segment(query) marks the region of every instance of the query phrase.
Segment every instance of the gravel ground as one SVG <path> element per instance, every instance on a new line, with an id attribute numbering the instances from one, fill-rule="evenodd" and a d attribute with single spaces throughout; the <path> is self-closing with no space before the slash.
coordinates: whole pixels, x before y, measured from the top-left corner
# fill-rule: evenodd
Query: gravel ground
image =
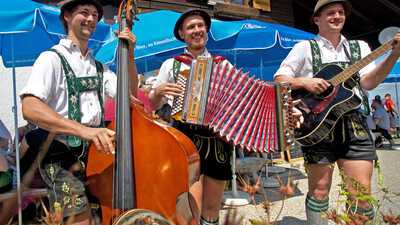
<path id="1" fill-rule="evenodd" d="M 293 180 L 297 185 L 294 195 L 283 202 L 281 197 L 277 188 L 264 188 L 265 193 L 267 194 L 268 200 L 272 203 L 270 217 L 270 221 L 275 221 L 279 225 L 307 225 L 306 220 L 304 206 L 305 196 L 308 191 L 307 184 L 307 176 L 304 169 L 304 161 L 298 159 L 291 163 L 278 164 L 277 167 L 285 168 L 284 173 L 274 174 L 279 176 L 286 182 L 289 173 Z M 390 150 L 386 149 L 378 149 L 378 154 L 385 186 L 390 190 L 390 196 L 391 204 L 387 199 L 382 201 L 383 197 L 383 191 L 378 191 L 377 178 L 377 170 L 375 169 L 373 177 L 373 190 L 375 198 L 381 201 L 381 207 L 380 211 L 386 213 L 391 210 L 393 214 L 400 215 L 400 193 L 400 177 L 398 174 L 399 170 L 400 150 Z M 268 216 L 262 206 L 263 195 L 257 193 L 256 198 L 256 205 L 252 204 L 238 207 L 236 207 L 238 215 L 243 217 L 242 225 L 251 225 L 250 220 L 254 219 L 267 221 Z M 332 186 L 330 194 L 330 208 L 340 208 L 342 204 L 339 203 L 339 189 L 338 185 L 341 181 L 338 169 L 336 166 L 334 173 Z M 231 208 L 224 206 L 220 212 L 220 218 L 224 218 Z M 400 139 L 395 142 L 400 144 Z M 282 201 L 284 205 L 282 208 Z"/>

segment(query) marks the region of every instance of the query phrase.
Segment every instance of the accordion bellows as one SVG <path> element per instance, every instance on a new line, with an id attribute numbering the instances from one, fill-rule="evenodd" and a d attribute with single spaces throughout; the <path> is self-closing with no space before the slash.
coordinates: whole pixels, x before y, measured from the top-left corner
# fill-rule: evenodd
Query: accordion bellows
<path id="1" fill-rule="evenodd" d="M 214 65 L 212 58 L 198 58 L 197 60 L 193 60 L 190 72 L 181 72 L 176 78 L 176 82 L 184 88 L 184 96 L 179 96 L 174 98 L 172 109 L 172 117 L 177 120 L 196 125 L 207 126 L 227 141 L 242 148 L 250 151 L 267 152 L 279 150 L 287 150 L 293 143 L 292 138 L 293 130 L 291 124 L 291 119 L 290 88 L 275 83 L 263 81 L 250 76 L 246 73 L 233 67 L 228 63 L 221 63 Z"/>

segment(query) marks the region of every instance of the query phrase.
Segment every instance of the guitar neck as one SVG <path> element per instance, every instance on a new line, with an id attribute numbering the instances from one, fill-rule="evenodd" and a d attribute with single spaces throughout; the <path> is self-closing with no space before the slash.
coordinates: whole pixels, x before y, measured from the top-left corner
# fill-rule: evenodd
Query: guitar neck
<path id="1" fill-rule="evenodd" d="M 376 59 L 387 51 L 391 49 L 392 40 L 382 45 L 362 59 L 351 65 L 331 79 L 328 81 L 334 86 L 336 86 L 344 82 L 351 77 L 360 70 Z"/>

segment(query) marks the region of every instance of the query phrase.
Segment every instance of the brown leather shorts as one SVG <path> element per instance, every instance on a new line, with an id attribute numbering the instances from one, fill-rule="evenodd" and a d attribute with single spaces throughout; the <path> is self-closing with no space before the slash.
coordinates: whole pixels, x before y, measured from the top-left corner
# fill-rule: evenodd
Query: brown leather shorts
<path id="1" fill-rule="evenodd" d="M 64 217 L 75 215 L 85 212 L 88 208 L 88 200 L 84 184 L 85 180 L 85 172 L 82 165 L 80 169 L 73 172 L 73 173 L 69 171 L 71 166 L 76 164 L 80 165 L 86 161 L 86 149 L 82 146 L 75 148 L 70 148 L 55 139 L 51 144 L 48 151 L 40 166 L 39 170 L 43 183 L 49 192 L 49 200 L 51 212 L 52 211 L 62 210 Z M 37 156 L 40 146 L 46 138 L 48 134 L 45 130 L 37 129 L 30 132 L 26 135 L 27 144 L 29 145 L 27 152 L 21 160 L 22 167 L 24 172 L 28 169 L 23 166 L 29 166 Z"/>
<path id="2" fill-rule="evenodd" d="M 231 145 L 223 141 L 214 134 L 207 128 L 191 125 L 185 124 L 180 122 L 174 121 L 173 126 L 178 129 L 190 138 L 196 146 L 200 156 L 200 173 L 202 174 L 218 180 L 231 180 L 232 176 L 231 157 L 233 149 Z"/>

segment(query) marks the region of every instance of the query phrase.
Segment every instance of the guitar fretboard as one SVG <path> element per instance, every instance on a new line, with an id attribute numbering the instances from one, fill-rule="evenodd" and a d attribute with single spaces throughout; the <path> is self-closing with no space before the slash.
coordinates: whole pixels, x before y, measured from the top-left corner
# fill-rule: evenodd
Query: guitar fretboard
<path id="1" fill-rule="evenodd" d="M 357 72 L 366 66 L 387 51 L 391 49 L 392 40 L 384 44 L 372 52 L 362 59 L 351 65 L 331 79 L 328 81 L 334 86 L 336 86 L 344 82 L 351 77 Z"/>

